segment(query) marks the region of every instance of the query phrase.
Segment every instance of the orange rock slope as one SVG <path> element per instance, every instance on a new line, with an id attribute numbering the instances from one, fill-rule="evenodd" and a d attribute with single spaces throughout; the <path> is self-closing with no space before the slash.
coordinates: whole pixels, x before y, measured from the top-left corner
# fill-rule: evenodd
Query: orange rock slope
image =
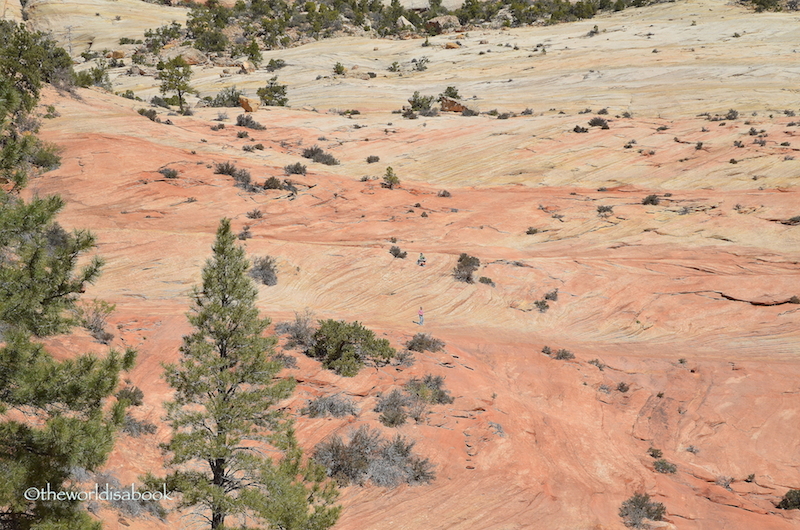
<path id="1" fill-rule="evenodd" d="M 719 88 L 714 113 L 738 107 L 739 118 L 716 123 L 675 107 L 666 117 L 644 110 L 627 119 L 607 96 L 609 130 L 571 131 L 596 114 L 577 115 L 582 106 L 601 108 L 574 92 L 565 80 L 564 96 L 553 106 L 568 108 L 509 118 L 447 116 L 409 121 L 388 112 L 378 98 L 354 118 L 310 109 L 261 108 L 251 116 L 268 127 L 240 140 L 232 108 L 224 130 L 212 131 L 218 109 L 198 109 L 189 117 L 159 113 L 173 125 L 153 123 L 135 111 L 145 105 L 94 90 L 80 90 L 78 98 L 48 92 L 45 103 L 54 105 L 61 117 L 45 122 L 42 137 L 63 147 L 63 166 L 31 182 L 28 193 L 59 193 L 68 201 L 61 223 L 94 230 L 107 265 L 101 280 L 86 293 L 116 304 L 114 346 L 137 346 L 141 359 L 130 380 L 145 390 L 145 403 L 134 415 L 160 424 L 155 436 L 121 437 L 107 468 L 125 482 L 162 465 L 157 445 L 170 434 L 161 420 L 161 403 L 170 397 L 159 363 L 177 360 L 191 285 L 198 283 L 220 217 L 230 217 L 237 232 L 248 225 L 253 237 L 243 242 L 250 257 L 269 255 L 278 259 L 279 285 L 260 288 L 258 306 L 277 323 L 308 307 L 320 318 L 359 320 L 399 347 L 420 330 L 447 342 L 444 352 L 419 354 L 413 367 L 366 368 L 356 378 L 339 378 L 298 353 L 298 391 L 287 404 L 305 448 L 364 424 L 405 435 L 436 465 L 437 479 L 431 485 L 392 489 L 348 487 L 343 490 L 344 513 L 336 529 L 619 529 L 618 506 L 635 492 L 646 492 L 667 507 L 665 527 L 685 529 L 787 529 L 800 527 L 800 514 L 773 508 L 787 489 L 800 487 L 798 325 L 800 286 L 800 226 L 789 220 L 800 213 L 792 118 L 753 91 L 740 103 L 734 90 Z M 427 372 L 443 376 L 456 401 L 435 407 L 427 423 L 382 428 L 372 410 L 376 396 Z M 298 193 L 272 190 L 252 194 L 234 186 L 231 177 L 214 174 L 212 165 L 227 160 L 249 170 L 258 184 L 270 176 L 285 178 L 283 166 L 300 161 L 309 166 L 306 176 L 291 176 Z M 356 400 L 362 412 L 356 419 L 309 419 L 298 414 L 308 399 L 341 391 Z M 450 274 L 462 251 L 481 259 L 478 275 L 492 279 L 495 285 L 457 283 Z M 103 510 L 107 528 L 173 528 L 185 524 L 174 514 L 166 524 L 150 519 L 125 519 Z M 645 28 L 648 15 L 667 22 L 671 10 L 703 10 L 699 3 L 642 9 L 634 22 Z M 302 149 L 316 143 L 343 162 L 327 167 L 301 158 Z M 81 334 L 52 341 L 59 354 L 98 346 Z M 648 448 L 659 448 L 678 467 L 675 474 L 656 473 Z M 383 189 L 376 179 L 391 165 L 402 181 L 399 189 Z M 572 350 L 575 359 L 557 360 L 542 353 L 543 346 Z M 708 4 L 733 13 L 741 25 L 760 18 L 737 8 Z M 559 294 L 544 313 L 534 304 L 556 288 Z M 421 305 L 427 314 L 423 329 L 413 322 Z M 783 82 L 758 77 L 768 93 Z M 392 244 L 409 253 L 407 260 L 391 257 Z M 563 25 L 561 31 L 584 34 L 585 25 Z M 178 179 L 166 179 L 158 169 L 178 169 Z M 419 252 L 428 257 L 426 268 L 414 264 Z M 265 149 L 244 152 L 242 146 L 262 143 Z M 623 59 L 597 51 L 597 61 Z M 363 100 L 352 99 L 341 108 L 359 108 Z M 752 144 L 751 126 L 766 144 Z M 389 79 L 372 90 L 393 90 Z M 366 164 L 367 155 L 381 156 L 378 164 Z M 571 111 L 564 97 L 581 101 Z M 652 193 L 659 204 L 641 204 Z M 247 218 L 257 208 L 264 217 Z"/>

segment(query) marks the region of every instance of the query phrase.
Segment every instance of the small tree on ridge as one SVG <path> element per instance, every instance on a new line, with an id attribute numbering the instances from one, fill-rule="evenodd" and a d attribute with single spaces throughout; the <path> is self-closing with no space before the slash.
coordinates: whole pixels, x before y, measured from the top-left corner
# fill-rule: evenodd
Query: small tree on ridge
<path id="1" fill-rule="evenodd" d="M 188 93 L 193 93 L 194 89 L 190 86 L 189 82 L 192 76 L 191 68 L 181 56 L 176 56 L 168 61 L 163 69 L 160 73 L 161 84 L 160 91 L 163 95 L 169 92 L 175 92 L 178 98 L 180 109 L 184 110 L 184 95 Z"/>

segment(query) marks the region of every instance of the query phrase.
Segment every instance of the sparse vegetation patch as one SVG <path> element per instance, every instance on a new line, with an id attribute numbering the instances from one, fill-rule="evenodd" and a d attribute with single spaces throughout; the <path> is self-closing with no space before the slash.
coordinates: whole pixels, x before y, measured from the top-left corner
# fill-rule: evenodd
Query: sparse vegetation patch
<path id="1" fill-rule="evenodd" d="M 622 503 L 619 510 L 619 515 L 623 520 L 626 527 L 638 529 L 644 529 L 649 527 L 644 520 L 661 521 L 666 511 L 665 505 L 652 501 L 651 502 L 649 494 L 641 494 L 637 493 Z"/>
<path id="2" fill-rule="evenodd" d="M 378 431 L 362 425 L 351 437 L 346 444 L 339 436 L 335 436 L 317 445 L 314 452 L 314 459 L 326 468 L 328 476 L 332 477 L 342 486 L 352 484 L 364 486 L 369 480 L 378 487 L 395 487 L 403 483 L 414 485 L 432 482 L 435 478 L 432 465 L 429 461 L 414 454 L 413 450 L 414 442 L 410 442 L 400 435 L 391 440 L 385 440 Z"/>

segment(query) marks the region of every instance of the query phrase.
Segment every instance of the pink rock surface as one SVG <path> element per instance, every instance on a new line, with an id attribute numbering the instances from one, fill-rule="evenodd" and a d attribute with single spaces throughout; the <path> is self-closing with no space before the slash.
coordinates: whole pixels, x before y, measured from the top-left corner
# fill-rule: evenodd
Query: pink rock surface
<path id="1" fill-rule="evenodd" d="M 26 193 L 60 193 L 68 203 L 60 221 L 67 228 L 92 228 L 107 264 L 102 279 L 85 293 L 118 305 L 110 321 L 114 347 L 135 346 L 141 354 L 130 381 L 145 391 L 145 403 L 134 415 L 160 425 L 154 437 L 121 437 L 107 468 L 126 482 L 163 465 L 158 446 L 170 433 L 159 419 L 170 392 L 161 377 L 161 362 L 175 362 L 182 336 L 190 330 L 185 318 L 190 287 L 198 283 L 220 217 L 230 217 L 237 232 L 247 225 L 254 237 L 243 242 L 250 257 L 268 254 L 277 259 L 279 284 L 260 288 L 258 306 L 277 323 L 308 307 L 319 317 L 360 321 L 399 348 L 419 330 L 447 342 L 443 352 L 418 354 L 414 367 L 365 368 L 356 378 L 340 378 L 298 352 L 298 391 L 286 404 L 305 448 L 364 424 L 383 428 L 372 411 L 376 396 L 426 373 L 444 376 L 455 402 L 435 407 L 426 424 L 407 424 L 397 429 L 436 465 L 437 481 L 424 487 L 344 488 L 341 499 L 345 509 L 336 529 L 623 529 L 618 506 L 635 492 L 646 492 L 667 507 L 664 529 L 788 529 L 800 527 L 800 514 L 773 508 L 787 489 L 800 487 L 798 325 L 800 286 L 800 227 L 783 223 L 800 212 L 797 183 L 782 147 L 728 147 L 748 129 L 741 120 L 699 135 L 707 120 L 687 113 L 670 121 L 670 131 L 659 135 L 655 115 L 616 121 L 610 130 L 571 133 L 578 117 L 551 115 L 505 120 L 448 116 L 422 123 L 402 120 L 385 109 L 363 111 L 357 123 L 334 112 L 269 108 L 251 114 L 268 129 L 248 133 L 265 150 L 245 153 L 235 125 L 211 132 L 217 109 L 197 109 L 195 116 L 169 116 L 174 125 L 153 123 L 135 112 L 142 104 L 92 90 L 78 90 L 82 100 L 47 92 L 44 104 L 54 104 L 61 117 L 45 121 L 41 136 L 64 147 L 62 167 L 32 181 Z M 310 419 L 298 413 L 308 399 L 338 391 L 354 398 L 363 412 L 355 419 Z M 213 164 L 225 161 L 249 170 L 257 184 L 272 176 L 293 180 L 298 194 L 275 190 L 254 194 L 234 187 L 230 177 L 213 174 Z M 456 283 L 450 273 L 462 251 L 481 258 L 479 275 L 491 278 L 496 285 Z M 176 513 L 167 522 L 127 519 L 102 511 L 107 528 L 174 528 L 184 524 Z M 48 341 L 60 356 L 101 347 L 81 332 Z M 302 149 L 316 143 L 342 161 L 340 166 L 324 166 L 301 158 Z M 782 139 L 790 118 L 759 116 L 759 127 Z M 678 473 L 655 473 L 648 447 L 660 448 Z M 391 164 L 402 183 L 393 191 L 361 175 L 379 176 Z M 543 346 L 570 349 L 576 358 L 560 362 L 541 353 Z M 630 138 L 646 138 L 655 155 L 622 148 Z M 283 166 L 300 161 L 309 166 L 307 175 L 285 177 Z M 544 314 L 534 304 L 557 287 L 558 297 Z M 411 259 L 394 259 L 388 249 L 396 243 Z M 166 179 L 157 171 L 165 166 L 179 171 L 178 179 Z M 424 330 L 414 323 L 418 306 L 426 308 Z M 650 193 L 661 197 L 658 206 L 641 204 Z M 748 158 L 732 173 L 731 156 Z M 598 216 L 600 205 L 614 207 L 609 217 Z M 363 162 L 370 154 L 380 154 L 380 165 Z M 428 260 L 419 268 L 413 259 L 421 251 Z M 694 154 L 700 137 L 710 150 Z M 254 208 L 264 212 L 258 220 L 246 217 Z M 445 186 L 452 197 L 437 196 Z"/>

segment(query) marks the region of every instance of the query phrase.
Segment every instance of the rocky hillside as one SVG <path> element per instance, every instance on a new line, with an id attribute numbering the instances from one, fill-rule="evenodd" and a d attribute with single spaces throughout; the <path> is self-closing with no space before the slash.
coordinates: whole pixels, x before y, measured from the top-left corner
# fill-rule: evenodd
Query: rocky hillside
<path id="1" fill-rule="evenodd" d="M 107 471 L 125 482 L 162 465 L 158 444 L 168 436 L 160 404 L 169 397 L 160 362 L 174 362 L 187 324 L 188 290 L 198 282 L 220 217 L 231 217 L 251 257 L 269 255 L 277 260 L 278 285 L 260 288 L 259 307 L 277 323 L 308 307 L 318 317 L 360 321 L 399 348 L 420 330 L 447 343 L 443 351 L 417 354 L 415 365 L 367 368 L 354 378 L 341 378 L 294 350 L 299 367 L 285 371 L 301 383 L 287 406 L 305 448 L 364 424 L 407 436 L 436 466 L 437 479 L 430 485 L 390 489 L 351 486 L 343 490 L 344 514 L 335 529 L 622 529 L 619 506 L 634 493 L 645 492 L 666 506 L 665 528 L 791 529 L 800 526 L 800 514 L 774 508 L 786 490 L 800 487 L 798 319 L 800 312 L 800 214 L 797 76 L 794 42 L 796 24 L 792 13 L 758 13 L 715 0 L 661 4 L 554 26 L 444 34 L 428 40 L 333 39 L 263 54 L 288 63 L 282 70 L 243 72 L 209 62 L 193 65 L 191 117 L 156 107 L 160 124 L 136 112 L 151 105 L 95 89 L 45 96 L 57 116 L 43 121 L 42 137 L 63 147 L 61 167 L 31 182 L 27 193 L 60 193 L 68 202 L 61 224 L 94 230 L 107 265 L 101 280 L 85 294 L 115 303 L 112 345 L 138 347 L 140 363 L 130 379 L 146 393 L 136 417 L 158 425 L 156 434 L 121 438 Z M 116 22 L 106 3 L 30 2 L 32 23 L 80 38 L 111 49 L 121 36 L 140 39 L 144 30 L 185 16 L 185 10 L 119 0 L 133 11 Z M 373 410 L 377 396 L 425 374 L 441 375 L 455 402 L 435 406 L 425 422 L 384 428 Z M 290 107 L 264 107 L 250 114 L 263 131 L 236 126 L 241 109 L 194 106 L 202 99 L 234 85 L 252 97 L 275 73 L 287 87 Z M 415 91 L 434 96 L 454 85 L 474 117 L 453 113 L 407 120 L 397 113 Z M 339 392 L 354 400 L 362 412 L 356 417 L 312 419 L 299 413 L 309 399 Z M 154 69 L 130 75 L 126 66 L 111 70 L 112 89 L 148 100 L 159 92 Z M 245 189 L 213 169 L 227 160 L 248 171 L 259 188 L 270 176 L 291 181 L 296 191 Z M 102 508 L 106 528 L 175 528 L 182 519 L 135 518 Z M 456 282 L 451 273 L 461 252 L 480 258 L 475 284 Z M 51 341 L 63 356 L 80 348 L 104 348 L 81 334 Z M 302 158 L 303 150 L 316 144 L 341 162 L 329 166 Z M 649 448 L 660 449 L 675 473 L 659 473 Z M 389 165 L 401 181 L 394 190 L 380 186 Z M 286 175 L 285 166 L 301 162 L 307 174 Z M 394 244 L 409 255 L 403 260 L 389 253 Z M 425 326 L 415 324 L 419 306 L 425 309 Z M 419 252 L 427 257 L 427 267 L 415 265 Z M 558 360 L 559 348 L 575 357 Z M 337 61 L 347 70 L 334 76 Z M 414 67 L 425 56 L 428 69 Z"/>

